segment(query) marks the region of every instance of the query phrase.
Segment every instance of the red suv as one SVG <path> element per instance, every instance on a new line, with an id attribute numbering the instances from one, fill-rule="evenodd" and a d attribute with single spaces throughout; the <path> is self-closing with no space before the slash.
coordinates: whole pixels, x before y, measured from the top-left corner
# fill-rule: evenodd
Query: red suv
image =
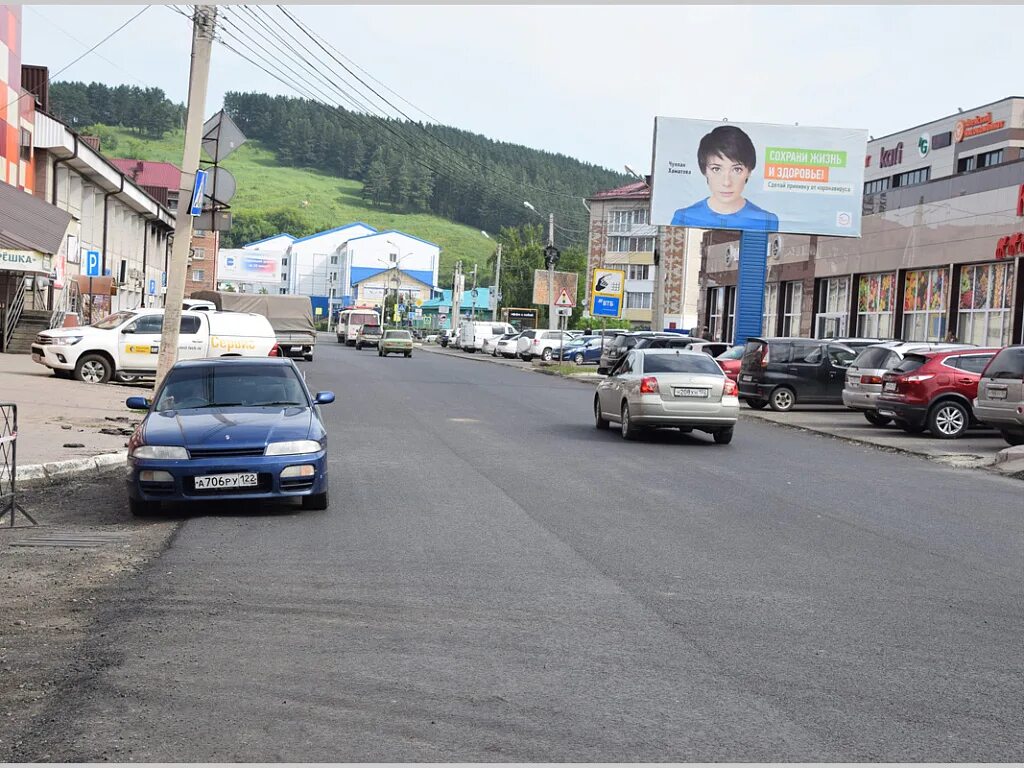
<path id="1" fill-rule="evenodd" d="M 916 434 L 928 429 L 936 438 L 949 439 L 961 437 L 969 428 L 978 424 L 972 409 L 972 401 L 976 398 L 981 373 L 999 349 L 995 348 L 972 348 L 934 352 L 908 353 L 897 367 L 884 374 L 882 392 L 877 401 L 879 414 L 893 419 L 896 424 L 907 432 Z"/>

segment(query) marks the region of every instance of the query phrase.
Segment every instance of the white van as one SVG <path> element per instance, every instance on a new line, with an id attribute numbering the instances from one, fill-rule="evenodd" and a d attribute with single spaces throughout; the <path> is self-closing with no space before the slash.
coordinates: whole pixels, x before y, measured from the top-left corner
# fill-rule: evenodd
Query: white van
<path id="1" fill-rule="evenodd" d="M 488 339 L 495 340 L 503 335 L 516 333 L 515 329 L 508 323 L 485 321 L 464 321 L 460 328 L 461 332 L 460 341 L 461 349 L 468 352 L 480 351 L 483 347 L 484 341 Z"/>
<path id="2" fill-rule="evenodd" d="M 90 326 L 50 329 L 39 334 L 31 347 L 33 360 L 54 370 L 56 374 L 90 383 L 106 383 L 117 373 L 118 378 L 130 379 L 155 375 L 164 315 L 164 309 L 140 309 L 115 313 Z M 269 356 L 278 354 L 275 332 L 266 317 L 259 314 L 205 311 L 181 312 L 178 360 L 226 356 Z"/>

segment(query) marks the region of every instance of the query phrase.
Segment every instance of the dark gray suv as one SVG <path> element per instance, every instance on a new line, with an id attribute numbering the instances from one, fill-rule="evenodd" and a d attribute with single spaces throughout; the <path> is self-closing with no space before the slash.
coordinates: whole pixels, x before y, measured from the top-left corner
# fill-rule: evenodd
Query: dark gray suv
<path id="1" fill-rule="evenodd" d="M 746 343 L 738 379 L 740 397 L 752 408 L 759 409 L 769 405 L 775 411 L 790 411 L 796 403 L 842 404 L 847 367 L 857 357 L 857 352 L 845 345 L 824 339 L 790 338 L 751 338 Z"/>

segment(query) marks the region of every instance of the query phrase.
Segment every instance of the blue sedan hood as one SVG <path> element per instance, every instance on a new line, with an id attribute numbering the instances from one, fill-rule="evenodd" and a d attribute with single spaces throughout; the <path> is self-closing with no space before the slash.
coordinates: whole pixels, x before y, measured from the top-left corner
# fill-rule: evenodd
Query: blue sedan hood
<path id="1" fill-rule="evenodd" d="M 320 440 L 324 434 L 322 426 L 313 409 L 308 407 L 266 408 L 241 408 L 203 409 L 155 412 L 148 415 L 143 426 L 142 435 L 144 444 L 183 446 L 190 449 L 241 448 L 262 447 L 271 442 L 311 439 Z"/>

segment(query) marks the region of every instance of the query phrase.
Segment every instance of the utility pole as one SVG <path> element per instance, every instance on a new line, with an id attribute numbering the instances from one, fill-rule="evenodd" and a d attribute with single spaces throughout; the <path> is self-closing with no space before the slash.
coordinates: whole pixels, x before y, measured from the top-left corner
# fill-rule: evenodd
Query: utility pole
<path id="1" fill-rule="evenodd" d="M 458 320 L 460 316 L 461 296 L 461 288 L 460 284 L 461 278 L 462 263 L 461 260 L 456 263 L 453 274 L 452 306 L 451 311 L 450 328 L 453 332 L 457 330 Z"/>
<path id="2" fill-rule="evenodd" d="M 471 318 L 475 323 L 476 302 L 478 283 L 477 274 L 478 276 L 478 265 L 474 263 L 473 274 L 473 287 L 471 293 Z"/>
<path id="3" fill-rule="evenodd" d="M 500 299 L 500 280 L 502 252 L 502 245 L 500 241 L 497 245 L 495 275 L 495 279 L 493 288 L 494 294 L 493 300 L 494 304 L 492 311 L 492 322 L 497 321 L 498 303 Z"/>
<path id="4" fill-rule="evenodd" d="M 556 299 L 554 295 L 554 261 L 548 258 L 548 295 L 549 299 L 548 310 L 548 322 L 549 330 L 556 330 L 555 306 L 554 303 Z M 554 216 L 553 212 L 549 214 L 549 223 L 548 246 L 554 248 Z"/>
<path id="5" fill-rule="evenodd" d="M 173 247 L 168 272 L 163 325 L 154 392 L 158 388 L 177 359 L 181 314 L 193 224 L 193 220 L 190 212 L 196 175 L 199 164 L 212 47 L 216 17 L 216 6 L 200 5 L 195 7 L 193 19 L 193 35 L 184 148 Z"/>

